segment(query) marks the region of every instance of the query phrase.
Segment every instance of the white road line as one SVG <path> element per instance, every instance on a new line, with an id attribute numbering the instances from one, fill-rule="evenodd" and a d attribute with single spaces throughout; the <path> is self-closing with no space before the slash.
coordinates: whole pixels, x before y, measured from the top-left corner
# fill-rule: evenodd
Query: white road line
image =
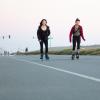
<path id="1" fill-rule="evenodd" d="M 24 62 L 36 65 L 44 67 L 50 69 L 56 70 L 57 71 L 66 73 L 72 75 L 80 77 L 86 79 L 97 82 L 100 82 L 100 79 L 98 78 L 94 78 L 96 77 L 89 76 L 82 74 L 81 74 L 74 72 L 62 69 L 53 67 L 51 66 L 46 65 L 42 64 L 32 61 L 33 62 L 22 59 L 12 58 L 18 61 Z"/>

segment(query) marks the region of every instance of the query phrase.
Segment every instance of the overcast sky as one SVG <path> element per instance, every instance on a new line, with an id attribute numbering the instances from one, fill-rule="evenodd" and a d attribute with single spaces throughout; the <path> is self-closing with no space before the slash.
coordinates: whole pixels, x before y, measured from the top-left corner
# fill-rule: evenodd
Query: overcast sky
<path id="1" fill-rule="evenodd" d="M 37 40 L 36 32 L 41 19 L 46 18 L 50 27 L 51 31 L 51 37 L 53 37 L 53 39 L 51 41 L 51 46 L 67 46 L 71 45 L 69 42 L 69 33 L 71 28 L 74 24 L 74 22 L 77 17 L 80 18 L 81 22 L 81 24 L 83 27 L 84 31 L 84 35 L 86 39 L 86 43 L 82 41 L 82 45 L 100 44 L 100 10 L 100 1 L 98 0 L 0 0 L 0 48 L 2 48 L 10 50 L 23 50 L 27 47 L 31 50 L 39 49 L 39 44 Z M 9 33 L 11 35 L 11 39 L 9 41 L 8 37 Z M 4 35 L 5 36 L 5 40 L 2 40 L 2 36 Z M 33 40 L 33 35 L 36 38 L 34 39 Z M 49 42 L 49 47 L 50 45 L 50 40 Z"/>

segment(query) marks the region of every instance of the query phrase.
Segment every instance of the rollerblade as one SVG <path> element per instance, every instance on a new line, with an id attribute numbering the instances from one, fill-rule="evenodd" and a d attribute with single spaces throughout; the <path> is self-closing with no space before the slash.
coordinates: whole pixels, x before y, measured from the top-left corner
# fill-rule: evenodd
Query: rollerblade
<path id="1" fill-rule="evenodd" d="M 76 59 L 75 58 L 75 51 L 72 51 L 72 60 Z"/>
<path id="2" fill-rule="evenodd" d="M 76 59 L 79 59 L 79 53 L 76 53 Z"/>
<path id="3" fill-rule="evenodd" d="M 45 58 L 47 60 L 49 60 L 50 59 L 48 55 L 46 53 Z"/>
<path id="4" fill-rule="evenodd" d="M 80 51 L 78 48 L 76 55 L 76 59 L 79 59 L 79 55 Z"/>
<path id="5" fill-rule="evenodd" d="M 43 55 L 40 56 L 41 61 L 43 61 Z"/>
<path id="6" fill-rule="evenodd" d="M 75 58 L 75 54 L 72 54 L 72 60 L 76 59 Z"/>

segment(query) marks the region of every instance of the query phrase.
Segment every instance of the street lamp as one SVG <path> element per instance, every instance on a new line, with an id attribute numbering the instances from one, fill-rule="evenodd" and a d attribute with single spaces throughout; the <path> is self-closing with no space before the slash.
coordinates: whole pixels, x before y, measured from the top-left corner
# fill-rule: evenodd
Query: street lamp
<path id="1" fill-rule="evenodd" d="M 10 34 L 9 36 L 9 40 L 11 38 Z"/>
<path id="2" fill-rule="evenodd" d="M 1 35 L 1 37 L 4 41 L 6 39 L 7 41 L 7 37 L 9 39 L 11 39 L 11 35 L 10 34 L 8 35 Z M 9 55 L 9 52 L 8 52 L 4 50 L 4 55 L 8 55 L 7 54 Z"/>
<path id="3" fill-rule="evenodd" d="M 3 40 L 5 38 L 3 35 Z"/>
<path id="4" fill-rule="evenodd" d="M 10 35 L 6 37 L 8 37 L 10 40 L 11 36 L 12 35 Z M 4 40 L 6 36 L 2 36 L 3 40 Z"/>

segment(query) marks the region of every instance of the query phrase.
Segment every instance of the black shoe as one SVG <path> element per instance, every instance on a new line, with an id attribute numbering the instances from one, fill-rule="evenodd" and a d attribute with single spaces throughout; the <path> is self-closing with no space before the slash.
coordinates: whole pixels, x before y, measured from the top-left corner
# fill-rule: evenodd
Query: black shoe
<path id="1" fill-rule="evenodd" d="M 41 55 L 40 57 L 41 61 L 43 59 L 43 55 Z"/>
<path id="2" fill-rule="evenodd" d="M 45 55 L 46 60 L 49 60 L 50 59 L 48 55 Z"/>
<path id="3" fill-rule="evenodd" d="M 75 58 L 75 55 L 73 53 L 72 55 L 72 60 L 76 59 Z"/>

